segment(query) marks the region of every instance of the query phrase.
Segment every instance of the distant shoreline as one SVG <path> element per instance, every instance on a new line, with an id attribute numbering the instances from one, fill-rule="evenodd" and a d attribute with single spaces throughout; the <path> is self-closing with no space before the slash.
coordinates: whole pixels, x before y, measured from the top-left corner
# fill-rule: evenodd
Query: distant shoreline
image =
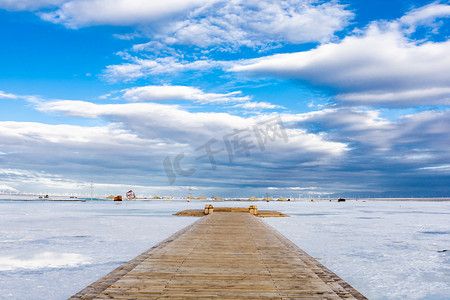
<path id="1" fill-rule="evenodd" d="M 51 195 L 47 198 L 39 198 L 40 195 L 20 195 L 0 194 L 0 201 L 11 201 L 56 202 L 84 202 L 91 201 L 91 197 L 83 196 L 78 197 L 74 196 L 56 195 Z M 143 201 L 150 202 L 179 201 L 200 202 L 229 202 L 233 201 L 248 202 L 268 202 L 262 199 L 253 200 L 249 200 L 249 198 L 225 198 L 220 200 L 204 199 L 187 199 L 187 197 L 176 197 L 169 199 L 155 199 L 144 197 L 139 197 L 130 201 L 125 199 L 123 202 Z M 403 201 L 437 202 L 450 202 L 450 197 L 400 197 L 398 198 L 346 198 L 347 201 Z M 315 198 L 313 202 L 337 202 L 337 198 Z M 312 198 L 290 198 L 290 201 L 295 202 L 312 202 Z M 111 199 L 97 196 L 92 198 L 92 201 L 108 201 L 115 202 Z M 269 202 L 290 202 L 288 201 L 278 201 L 275 199 Z"/>

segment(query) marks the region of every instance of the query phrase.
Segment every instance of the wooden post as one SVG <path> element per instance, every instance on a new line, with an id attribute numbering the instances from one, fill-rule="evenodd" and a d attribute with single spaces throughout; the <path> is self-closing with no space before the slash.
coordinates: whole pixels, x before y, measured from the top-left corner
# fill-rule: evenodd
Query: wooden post
<path id="1" fill-rule="evenodd" d="M 257 215 L 258 213 L 257 206 L 255 205 L 251 205 L 249 208 L 249 213 L 253 215 Z"/>
<path id="2" fill-rule="evenodd" d="M 204 213 L 205 215 L 212 214 L 213 212 L 213 207 L 210 203 L 209 206 L 207 203 L 205 206 Z"/>

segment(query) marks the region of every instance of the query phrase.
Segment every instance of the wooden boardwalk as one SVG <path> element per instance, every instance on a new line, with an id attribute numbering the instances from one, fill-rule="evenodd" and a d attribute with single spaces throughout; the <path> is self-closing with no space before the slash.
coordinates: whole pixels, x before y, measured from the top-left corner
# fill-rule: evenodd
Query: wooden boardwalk
<path id="1" fill-rule="evenodd" d="M 366 298 L 271 227 L 254 216 L 244 212 L 214 212 L 191 225 L 100 279 L 70 298 L 71 299 L 191 299 L 348 299 L 366 299 Z"/>

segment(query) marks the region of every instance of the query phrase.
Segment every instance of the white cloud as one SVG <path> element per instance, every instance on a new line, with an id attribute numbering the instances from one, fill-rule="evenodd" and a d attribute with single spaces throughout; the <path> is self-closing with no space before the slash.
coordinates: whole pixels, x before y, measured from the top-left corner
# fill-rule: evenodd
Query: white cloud
<path id="1" fill-rule="evenodd" d="M 180 183 L 193 182 L 197 185 L 212 184 L 211 178 L 222 178 L 222 184 L 245 186 L 300 187 L 314 186 L 319 181 L 325 185 L 336 181 L 348 184 L 360 179 L 359 171 L 366 172 L 366 179 L 376 182 L 395 171 L 411 170 L 446 165 L 450 157 L 448 153 L 450 119 L 448 111 L 430 111 L 404 116 L 395 121 L 389 121 L 381 117 L 380 111 L 351 108 L 336 108 L 301 114 L 285 114 L 281 115 L 289 141 L 285 142 L 280 138 L 267 144 L 265 151 L 260 150 L 252 132 L 253 126 L 270 120 L 275 115 L 261 115 L 249 117 L 242 117 L 224 113 L 189 112 L 175 105 L 166 105 L 155 103 L 97 104 L 81 101 L 61 101 L 34 102 L 42 111 L 89 118 L 101 118 L 112 125 L 102 127 L 90 127 L 14 122 L 0 122 L 0 148 L 3 154 L 0 158 L 3 170 L 14 169 L 43 170 L 56 175 L 7 173 L 0 171 L 0 183 L 22 190 L 22 186 L 11 184 L 15 182 L 30 182 L 35 187 L 42 186 L 46 189 L 52 186 L 69 190 L 86 190 L 86 177 L 93 173 L 102 174 L 99 186 L 104 182 L 111 184 L 110 188 L 123 187 L 131 183 L 137 186 L 146 186 L 145 179 L 151 177 L 155 186 L 161 186 L 168 182 L 162 166 L 165 157 L 185 153 L 184 168 L 195 168 L 198 172 L 191 178 L 179 177 Z M 224 142 L 226 138 L 233 138 L 238 132 L 249 136 L 251 154 L 248 158 L 245 153 L 235 154 L 231 164 Z M 212 148 L 216 152 L 217 170 L 212 170 L 207 158 L 195 160 L 204 153 L 195 149 L 216 138 Z M 282 185 L 277 184 L 279 180 L 283 181 Z"/>
<path id="2" fill-rule="evenodd" d="M 450 158 L 447 148 L 450 143 L 450 139 L 447 128 L 450 128 L 450 111 L 426 111 L 403 116 L 396 121 L 390 121 L 381 117 L 379 110 L 364 110 L 352 108 L 342 108 L 338 109 L 329 109 L 297 115 L 283 115 L 284 122 L 289 126 L 296 124 L 310 128 L 313 132 L 326 134 L 328 140 L 347 144 L 351 148 L 354 168 L 359 164 L 367 164 L 366 168 L 390 168 L 396 165 L 412 165 L 416 167 L 425 165 L 427 166 L 431 163 L 441 164 L 447 162 Z"/>
<path id="3" fill-rule="evenodd" d="M 423 7 L 413 10 L 401 18 L 400 17 L 400 22 L 405 25 L 409 27 L 408 30 L 410 32 L 414 32 L 417 26 L 425 25 L 434 27 L 438 27 L 440 25 L 434 23 L 436 19 L 441 18 L 446 18 L 450 17 L 450 5 L 446 4 L 441 4 L 433 3 Z"/>
<path id="4" fill-rule="evenodd" d="M 137 79 L 151 75 L 170 74 L 186 71 L 195 70 L 206 70 L 221 64 L 218 62 L 213 62 L 209 60 L 197 60 L 192 62 L 180 60 L 175 57 L 166 57 L 153 59 L 142 59 L 134 57 L 126 57 L 132 61 L 131 63 L 125 63 L 118 65 L 108 65 L 103 75 L 106 80 L 113 82 L 120 81 L 133 81 Z"/>
<path id="5" fill-rule="evenodd" d="M 9 93 L 6 93 L 0 90 L 0 99 L 15 99 L 19 97 L 19 96 Z"/>
<path id="6" fill-rule="evenodd" d="M 26 142 L 32 145 L 35 143 L 54 143 L 58 144 L 63 143 L 68 144 L 73 143 L 80 144 L 102 145 L 106 147 L 115 145 L 118 143 L 137 144 L 145 142 L 134 135 L 121 129 L 114 128 L 114 126 L 102 127 L 86 127 L 71 125 L 53 125 L 31 122 L 23 122 L 5 121 L 0 123 L 0 130 L 4 145 L 9 140 L 19 139 L 22 142 Z M 12 142 L 11 149 L 14 150 L 14 145 Z M 17 145 L 18 149 L 21 145 Z"/>
<path id="7" fill-rule="evenodd" d="M 269 190 L 315 190 L 318 188 L 316 187 L 268 187 Z"/>
<path id="8" fill-rule="evenodd" d="M 234 48 L 244 46 L 263 48 L 272 47 L 274 43 L 285 43 L 326 42 L 333 38 L 336 32 L 344 29 L 353 14 L 336 1 L 321 2 L 306 0 L 279 0 L 275 1 L 261 0 L 169 0 L 163 1 L 127 0 L 1 0 L 0 7 L 21 10 L 35 10 L 42 7 L 57 8 L 52 10 L 37 12 L 43 20 L 63 25 L 69 28 L 75 28 L 98 25 L 135 26 L 154 40 L 159 40 L 167 44 L 195 45 L 201 47 L 217 46 L 222 49 Z"/>
<path id="9" fill-rule="evenodd" d="M 86 190 L 86 178 L 92 178 L 98 185 L 107 182 L 111 187 L 130 184 L 138 186 L 148 185 L 148 178 L 151 178 L 152 186 L 161 186 L 169 183 L 163 167 L 163 162 L 168 155 L 173 159 L 175 155 L 184 152 L 187 158 L 183 160 L 183 168 L 194 168 L 198 171 L 189 181 L 202 185 L 209 184 L 212 170 L 208 158 L 195 160 L 204 153 L 201 146 L 214 140 L 213 151 L 220 150 L 216 155 L 218 166 L 216 176 L 222 177 L 222 183 L 236 184 L 252 183 L 261 184 L 261 180 L 269 176 L 257 170 L 269 168 L 278 179 L 277 173 L 301 166 L 318 166 L 329 165 L 335 158 L 343 156 L 348 150 L 345 144 L 328 140 L 325 135 L 309 133 L 299 128 L 285 128 L 288 140 L 279 137 L 274 140 L 270 137 L 265 138 L 265 149 L 261 151 L 254 126 L 260 128 L 275 116 L 241 117 L 225 113 L 188 112 L 175 105 L 164 105 L 156 103 L 98 104 L 81 101 L 62 100 L 33 102 L 42 112 L 89 118 L 101 118 L 105 122 L 110 122 L 108 126 L 87 127 L 70 125 L 52 125 L 28 122 L 0 122 L 0 149 L 4 155 L 0 155 L 0 182 L 24 191 L 39 192 L 49 190 L 78 192 Z M 249 143 L 251 155 L 247 157 L 245 153 L 235 153 L 231 164 L 225 142 L 227 138 L 234 140 L 236 135 L 240 135 L 241 139 L 237 146 L 241 148 L 242 142 Z M 14 172 L 10 170 L 25 170 L 32 173 Z M 14 181 L 21 184 L 13 185 Z"/>
<path id="10" fill-rule="evenodd" d="M 256 124 L 270 118 L 270 116 L 261 116 L 245 118 L 225 113 L 192 113 L 181 109 L 177 106 L 154 103 L 138 103 L 101 105 L 80 101 L 70 101 L 66 100 L 42 103 L 39 109 L 43 111 L 64 113 L 73 116 L 80 116 L 89 118 L 102 117 L 121 124 L 125 130 L 135 132 L 140 138 L 156 138 L 161 139 L 169 143 L 184 144 L 190 145 L 194 148 L 214 138 L 220 139 L 236 130 L 252 128 Z M 311 157 L 317 155 L 321 157 L 325 155 L 342 155 L 347 147 L 343 144 L 327 141 L 322 135 L 309 134 L 300 129 L 287 129 L 289 136 L 289 143 L 277 144 L 274 149 L 281 149 L 290 155 L 301 153 L 310 153 Z"/>
<path id="11" fill-rule="evenodd" d="M 450 171 L 450 165 L 438 165 L 440 166 L 426 167 L 421 168 L 419 169 L 426 170 L 431 170 L 446 171 Z"/>
<path id="12" fill-rule="evenodd" d="M 38 9 L 50 7 L 54 7 L 63 3 L 66 0 L 0 0 L 0 9 L 15 10 L 19 11 L 24 10 L 32 11 Z"/>
<path id="13" fill-rule="evenodd" d="M 339 95 L 336 98 L 342 101 L 358 104 L 362 102 L 368 105 L 372 104 L 376 105 L 381 104 L 389 105 L 396 102 L 406 103 L 409 105 L 421 105 L 444 104 L 450 104 L 450 88 L 444 87 L 433 87 L 431 88 L 417 89 L 395 92 L 390 92 L 366 93 L 362 92 L 358 93 L 350 93 Z"/>
<path id="14" fill-rule="evenodd" d="M 284 108 L 284 107 L 277 105 L 272 104 L 267 102 L 245 102 L 247 103 L 238 104 L 233 107 L 237 107 L 249 110 L 258 110 L 273 109 L 277 109 Z"/>
<path id="15" fill-rule="evenodd" d="M 310 123 L 314 129 L 322 133 L 327 135 L 328 139 L 335 141 L 351 144 L 356 142 L 360 144 L 360 147 L 371 147 L 371 154 L 378 152 L 383 152 L 390 149 L 395 144 L 394 137 L 397 137 L 397 133 L 394 134 L 396 128 L 395 124 L 381 117 L 378 110 L 341 109 L 335 108 L 333 109 L 327 109 L 301 114 L 284 116 L 283 118 L 287 124 L 298 123 L 308 127 Z"/>
<path id="16" fill-rule="evenodd" d="M 188 86 L 176 86 L 165 85 L 161 86 L 148 86 L 131 88 L 123 90 L 123 97 L 129 100 L 138 102 L 145 101 L 184 100 L 188 100 L 200 103 L 217 103 L 240 102 L 249 100 L 249 96 L 240 96 L 242 92 L 238 91 L 224 94 L 212 93 L 206 93 L 197 88 Z"/>
<path id="17" fill-rule="evenodd" d="M 319 87 L 331 88 L 337 91 L 336 101 L 350 101 L 354 104 L 368 105 L 379 104 L 394 106 L 449 104 L 448 93 L 448 87 L 450 83 L 450 55 L 450 41 L 440 42 L 430 42 L 419 44 L 406 38 L 397 23 L 384 24 L 374 23 L 361 35 L 348 36 L 339 43 L 326 44 L 309 51 L 274 55 L 251 60 L 244 60 L 232 67 L 230 71 L 239 72 L 246 72 L 261 76 L 273 76 L 291 79 L 302 80 Z"/>
<path id="18" fill-rule="evenodd" d="M 175 0 L 157 1 L 135 0 L 70 0 L 61 5 L 58 10 L 41 14 L 42 19 L 55 23 L 62 24 L 71 28 L 75 28 L 96 25 L 127 25 L 150 24 L 154 22 L 169 18 L 179 14 L 185 14 L 194 9 L 215 1 L 212 0 Z"/>
<path id="19" fill-rule="evenodd" d="M 141 34 L 137 33 L 127 33 L 125 34 L 113 34 L 114 37 L 121 40 L 132 40 L 139 37 L 142 37 Z"/>
<path id="20" fill-rule="evenodd" d="M 192 17 L 174 24 L 166 32 L 165 42 L 169 44 L 176 44 L 195 45 L 201 47 L 222 46 L 226 48 L 234 48 L 242 46 L 257 47 L 265 47 L 273 43 L 291 43 L 296 44 L 308 42 L 325 42 L 333 38 L 335 32 L 343 29 L 353 14 L 345 9 L 345 7 L 334 2 L 330 2 L 319 4 L 313 4 L 309 1 L 294 1 L 290 0 L 268 1 L 248 1 L 233 0 L 218 3 L 199 11 Z"/>

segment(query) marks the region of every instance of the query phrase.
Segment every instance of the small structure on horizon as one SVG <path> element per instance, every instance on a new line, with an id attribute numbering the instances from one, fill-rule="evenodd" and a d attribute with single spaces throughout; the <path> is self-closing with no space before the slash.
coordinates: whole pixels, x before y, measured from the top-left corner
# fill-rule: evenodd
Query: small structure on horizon
<path id="1" fill-rule="evenodd" d="M 122 201 L 122 195 L 117 195 L 119 196 L 114 197 L 114 201 Z"/>
<path id="2" fill-rule="evenodd" d="M 338 202 L 344 202 L 347 200 L 344 198 L 340 198 L 339 197 Z"/>
<path id="3" fill-rule="evenodd" d="M 129 190 L 126 194 L 128 200 L 135 199 L 136 199 L 136 197 L 135 193 L 131 190 Z"/>

